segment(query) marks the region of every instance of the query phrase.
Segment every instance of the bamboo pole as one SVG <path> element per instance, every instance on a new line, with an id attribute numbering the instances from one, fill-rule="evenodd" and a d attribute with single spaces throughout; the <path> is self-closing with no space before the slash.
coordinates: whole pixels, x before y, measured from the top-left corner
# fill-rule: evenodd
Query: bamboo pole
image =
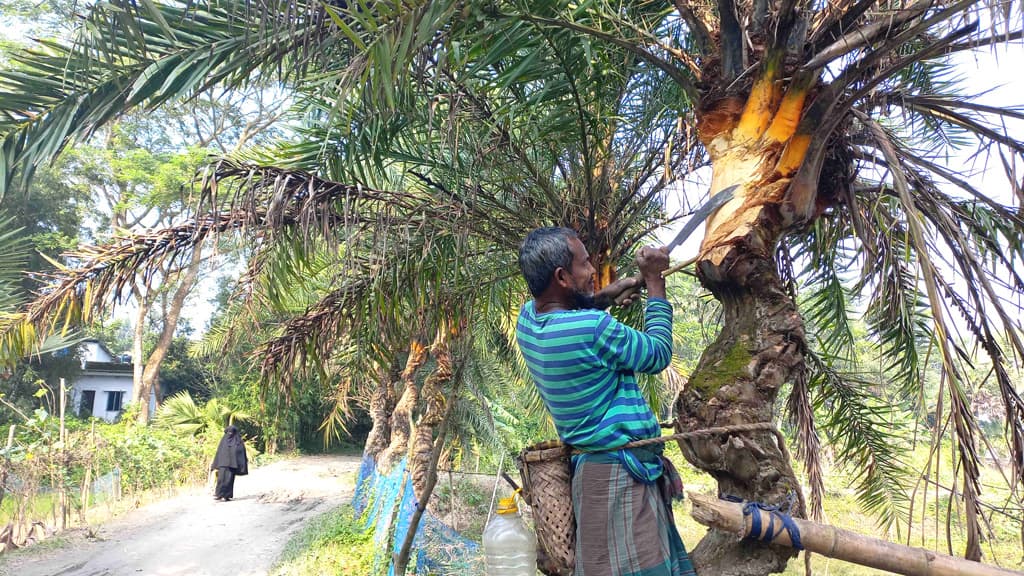
<path id="1" fill-rule="evenodd" d="M 90 428 L 90 442 L 92 449 L 90 453 L 90 458 L 85 472 L 85 476 L 82 489 L 82 496 L 83 522 L 86 521 L 85 517 L 90 505 L 92 489 L 92 479 L 94 463 L 94 459 L 97 452 L 95 429 L 95 420 L 92 420 Z"/>
<path id="2" fill-rule="evenodd" d="M 0 469 L 0 503 L 1 505 L 6 493 L 6 488 L 10 465 L 10 455 L 13 444 L 16 425 L 10 424 L 2 469 Z"/>
<path id="3" fill-rule="evenodd" d="M 807 551 L 869 567 L 910 576 L 1020 576 L 1024 573 L 951 556 L 919 548 L 907 546 L 869 537 L 823 524 L 797 518 L 791 518 L 798 528 L 801 542 Z M 687 493 L 692 503 L 691 515 L 699 522 L 707 526 L 744 537 L 751 531 L 751 521 L 743 515 L 742 504 L 722 500 L 706 495 Z M 779 545 L 791 546 L 790 534 L 779 525 L 780 532 L 772 542 Z M 761 527 L 767 527 L 770 520 L 769 512 L 755 510 L 761 517 Z"/>
<path id="4" fill-rule="evenodd" d="M 61 514 L 60 521 L 60 527 L 62 531 L 66 529 L 67 525 L 68 511 L 66 479 L 67 470 L 65 413 L 66 411 L 66 383 L 64 378 L 60 378 L 59 421 L 60 458 L 59 471 L 59 490 L 60 510 Z"/>
<path id="5" fill-rule="evenodd" d="M 661 277 L 666 277 L 670 275 L 680 271 L 696 262 L 697 258 L 694 257 L 675 265 L 671 266 L 667 269 L 661 272 Z"/>

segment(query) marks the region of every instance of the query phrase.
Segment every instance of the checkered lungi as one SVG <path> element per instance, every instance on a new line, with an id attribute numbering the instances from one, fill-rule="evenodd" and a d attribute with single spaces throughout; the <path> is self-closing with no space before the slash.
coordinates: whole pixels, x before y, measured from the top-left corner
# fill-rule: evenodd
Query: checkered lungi
<path id="1" fill-rule="evenodd" d="M 682 487 L 672 463 L 666 463 L 665 472 L 655 483 L 648 484 L 635 479 L 621 462 L 607 453 L 581 454 L 575 458 L 572 482 L 572 497 L 577 526 L 575 576 L 696 576 L 693 568 L 675 525 L 671 502 L 676 490 Z"/>

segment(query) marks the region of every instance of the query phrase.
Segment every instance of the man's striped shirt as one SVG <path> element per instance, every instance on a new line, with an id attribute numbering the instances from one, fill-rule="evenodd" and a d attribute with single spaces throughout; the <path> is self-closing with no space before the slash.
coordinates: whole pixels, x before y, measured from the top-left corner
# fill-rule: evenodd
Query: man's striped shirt
<path id="1" fill-rule="evenodd" d="M 635 372 L 656 374 L 670 365 L 672 346 L 672 308 L 666 299 L 649 297 L 645 314 L 646 330 L 641 332 L 619 322 L 606 312 L 598 310 L 577 310 L 536 314 L 533 301 L 527 302 L 521 309 L 517 325 L 517 339 L 528 368 L 553 419 L 560 439 L 583 451 L 610 450 L 634 440 L 660 436 L 660 426 L 638 387 Z M 652 483 L 662 474 L 660 459 L 650 462 L 641 462 L 629 451 L 618 450 L 607 453 L 625 464 L 635 478 Z"/>

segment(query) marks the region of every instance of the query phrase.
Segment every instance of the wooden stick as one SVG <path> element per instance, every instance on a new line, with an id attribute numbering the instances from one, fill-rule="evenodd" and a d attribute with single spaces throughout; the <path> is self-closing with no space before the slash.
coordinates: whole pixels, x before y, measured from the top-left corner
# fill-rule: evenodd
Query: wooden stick
<path id="1" fill-rule="evenodd" d="M 60 474 L 58 495 L 59 495 L 60 510 L 61 514 L 60 523 L 61 530 L 67 529 L 68 509 L 68 505 L 66 479 L 67 473 L 66 430 L 65 424 L 66 400 L 67 391 L 64 377 L 60 379 L 59 424 L 59 437 L 61 446 L 60 451 L 60 464 L 59 468 Z"/>
<path id="2" fill-rule="evenodd" d="M 645 284 L 644 279 L 639 274 L 634 276 L 636 280 L 636 287 L 628 289 L 623 292 L 614 300 L 614 304 L 619 305 L 628 298 L 633 296 L 638 293 Z M 661 276 L 664 278 L 683 269 L 684 268 L 691 265 L 698 259 L 694 257 L 674 266 L 672 266 L 661 272 Z"/>
<path id="3" fill-rule="evenodd" d="M 661 277 L 666 277 L 679 271 L 695 263 L 698 258 L 694 257 L 671 267 L 661 272 Z"/>
<path id="4" fill-rule="evenodd" d="M 6 493 L 7 478 L 9 473 L 10 465 L 10 455 L 13 444 L 14 436 L 16 425 L 12 424 L 9 428 L 9 432 L 7 440 L 3 463 L 0 466 L 0 503 L 1 505 Z"/>
<path id="5" fill-rule="evenodd" d="M 862 535 L 823 524 L 797 518 L 792 518 L 799 530 L 801 542 L 807 551 L 869 567 L 911 576 L 1020 576 L 1024 573 L 954 557 L 924 549 L 906 546 Z M 744 517 L 742 504 L 721 500 L 710 496 L 692 493 L 687 493 L 692 503 L 691 515 L 701 524 L 744 537 L 749 533 L 751 526 L 750 519 Z M 791 546 L 789 532 L 780 528 L 781 532 L 773 540 L 774 544 Z M 761 526 L 767 526 L 770 520 L 770 512 L 755 510 L 761 517 Z"/>

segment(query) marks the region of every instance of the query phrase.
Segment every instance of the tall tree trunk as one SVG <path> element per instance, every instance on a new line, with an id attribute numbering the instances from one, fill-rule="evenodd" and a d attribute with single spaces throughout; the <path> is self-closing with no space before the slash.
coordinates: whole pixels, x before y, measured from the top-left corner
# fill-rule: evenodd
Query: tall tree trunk
<path id="1" fill-rule="evenodd" d="M 165 312 L 163 325 L 161 333 L 153 350 L 147 359 L 143 370 L 140 385 L 135 386 L 135 393 L 133 397 L 138 398 L 140 409 L 138 413 L 138 423 L 143 424 L 149 423 L 149 400 L 158 385 L 160 367 L 172 342 L 184 303 L 196 281 L 202 260 L 201 245 L 197 245 L 194 250 L 189 264 L 179 279 L 173 296 Z"/>
<path id="2" fill-rule="evenodd" d="M 145 365 L 144 358 L 144 341 L 147 315 L 152 305 L 152 300 L 149 294 L 149 290 L 143 290 L 137 286 L 132 290 L 138 307 L 133 331 L 132 354 L 133 382 L 131 403 L 135 406 L 142 406 L 143 377 Z"/>
<path id="3" fill-rule="evenodd" d="M 738 184 L 735 197 L 709 219 L 697 265 L 697 274 L 703 285 L 722 303 L 723 327 L 715 342 L 705 350 L 676 404 L 682 430 L 771 421 L 777 413 L 775 405 L 779 387 L 804 371 L 805 334 L 803 321 L 779 278 L 774 258 L 778 240 L 792 222 L 793 198 L 788 197 L 790 178 L 802 161 L 803 151 L 784 146 L 791 131 L 777 130 L 768 113 L 750 104 L 741 112 L 742 102 L 726 101 L 704 116 L 698 127 L 713 162 L 712 193 Z M 719 493 L 790 508 L 793 515 L 806 517 L 800 485 L 785 454 L 771 433 L 750 433 L 739 435 L 705 437 L 679 442 L 686 460 L 717 478 Z M 699 573 L 726 576 L 755 576 L 782 571 L 795 551 L 768 545 L 736 541 L 735 535 L 711 530 L 691 552 Z M 780 110 L 778 116 L 792 112 Z"/>
<path id="4" fill-rule="evenodd" d="M 418 402 L 419 396 L 419 389 L 415 380 L 416 372 L 426 362 L 428 349 L 420 341 L 413 339 L 410 344 L 406 366 L 401 375 L 400 381 L 403 386 L 403 391 L 390 418 L 391 442 L 387 449 L 382 453 L 381 461 L 386 465 L 390 465 L 399 460 L 406 454 L 411 433 L 413 412 Z"/>
<path id="5" fill-rule="evenodd" d="M 388 446 L 391 440 L 390 417 L 395 408 L 395 397 L 394 386 L 399 380 L 400 374 L 398 364 L 392 366 L 392 370 L 386 373 L 382 370 L 375 390 L 370 399 L 369 412 L 372 423 L 372 427 L 368 435 L 364 449 L 364 453 L 376 458 L 378 454 Z"/>

